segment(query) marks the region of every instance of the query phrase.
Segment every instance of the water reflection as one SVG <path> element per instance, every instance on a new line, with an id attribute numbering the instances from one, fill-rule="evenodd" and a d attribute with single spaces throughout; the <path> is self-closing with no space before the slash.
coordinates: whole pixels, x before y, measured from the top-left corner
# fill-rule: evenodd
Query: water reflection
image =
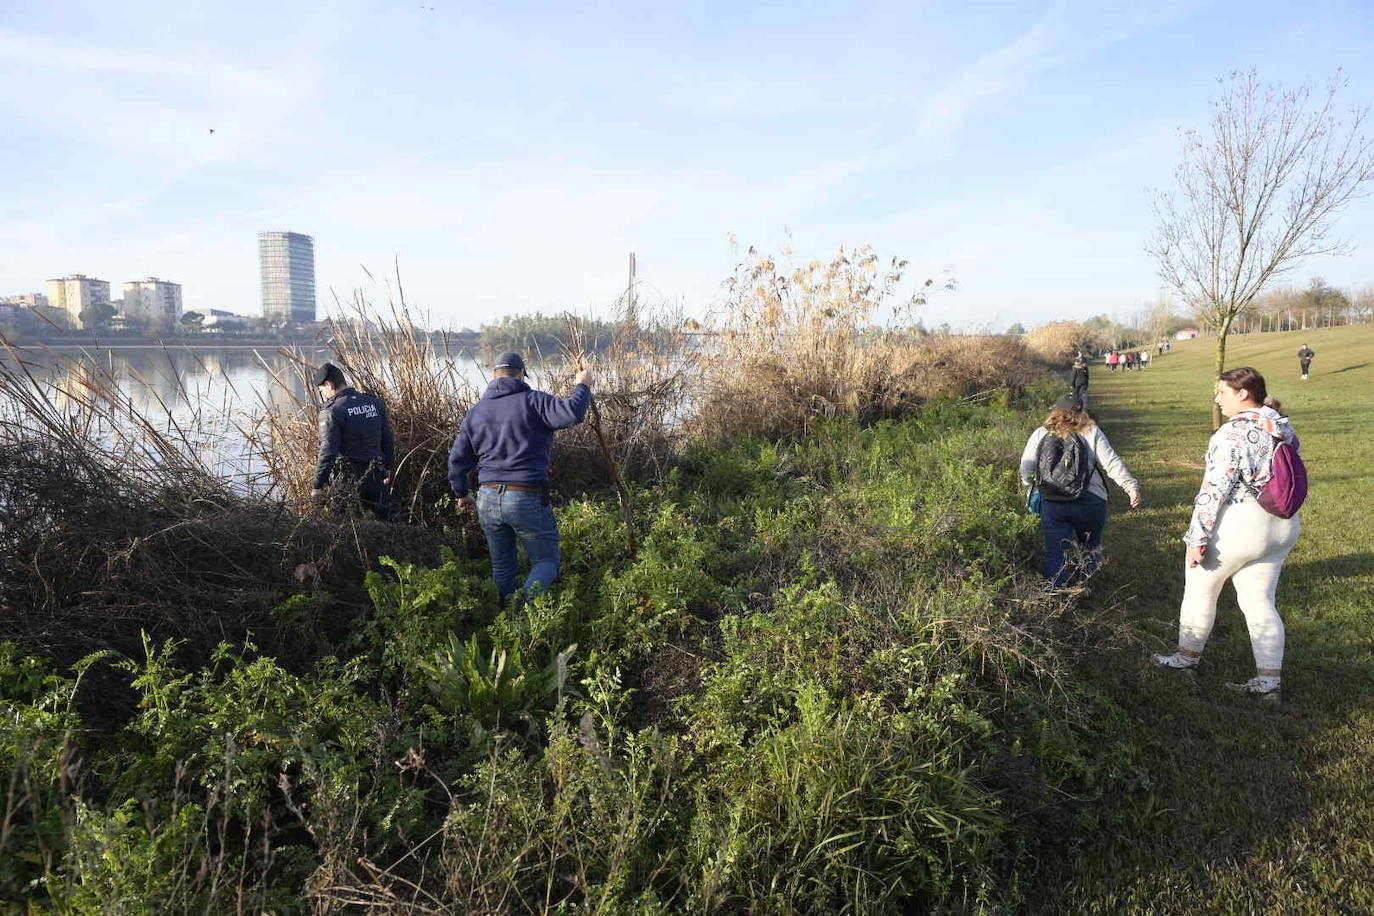
<path id="1" fill-rule="evenodd" d="M 309 368 L 332 358 L 325 347 L 288 351 L 246 348 L 125 348 L 66 351 L 35 349 L 22 351 L 19 358 L 48 403 L 65 419 L 89 420 L 91 405 L 99 405 L 104 422 L 123 423 L 123 429 L 93 428 L 94 434 L 109 444 L 122 443 L 144 420 L 157 431 L 187 444 L 210 470 L 251 481 L 267 468 L 246 432 L 268 411 L 310 410 Z M 480 384 L 485 374 L 476 362 L 464 354 L 454 365 L 461 376 Z M 0 354 L 0 359 L 14 366 L 12 356 Z"/>

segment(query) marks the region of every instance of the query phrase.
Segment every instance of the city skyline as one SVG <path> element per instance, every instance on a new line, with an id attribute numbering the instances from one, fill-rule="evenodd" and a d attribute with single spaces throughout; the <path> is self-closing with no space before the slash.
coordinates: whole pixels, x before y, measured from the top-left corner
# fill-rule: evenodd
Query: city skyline
<path id="1" fill-rule="evenodd" d="M 409 302 L 441 326 L 476 326 L 516 311 L 607 312 L 623 290 L 625 255 L 636 251 L 645 298 L 679 301 L 697 318 L 714 306 L 738 256 L 727 240 L 775 254 L 789 246 L 803 262 L 862 244 L 911 260 L 911 279 L 950 275 L 959 285 L 920 310 L 926 324 L 976 329 L 1132 310 L 1160 295 L 1156 266 L 1142 250 L 1153 223 L 1146 191 L 1171 185 L 1180 129 L 1203 126 L 1218 77 L 1255 66 L 1267 82 L 1322 85 L 1344 66 L 1343 110 L 1374 100 L 1374 21 L 1361 3 L 1107 2 L 819 6 L 789 13 L 716 4 L 622 14 L 609 7 L 578 15 L 517 4 L 501 11 L 438 7 L 386 11 L 352 3 L 275 8 L 282 28 L 263 36 L 253 16 L 225 7 L 182 17 L 171 4 L 145 1 L 117 11 L 92 3 L 53 5 L 17 0 L 0 13 L 0 75 L 12 89 L 0 101 L 12 130 L 0 160 L 15 189 L 0 227 L 0 288 L 22 289 L 29 273 L 54 276 L 76 263 L 101 276 L 119 271 L 194 278 L 198 303 L 248 314 L 259 295 L 253 236 L 264 226 L 297 225 L 329 236 L 315 267 L 325 305 L 357 288 L 385 303 L 395 258 Z M 1342 287 L 1374 280 L 1374 202 L 1362 198 L 1337 220 L 1335 233 L 1355 243 L 1355 257 L 1313 259 L 1287 280 L 1301 285 L 1315 273 Z"/>

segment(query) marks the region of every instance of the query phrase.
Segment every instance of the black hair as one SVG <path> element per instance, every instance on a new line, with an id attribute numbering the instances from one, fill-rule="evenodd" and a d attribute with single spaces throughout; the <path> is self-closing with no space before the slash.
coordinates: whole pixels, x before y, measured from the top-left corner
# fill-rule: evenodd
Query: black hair
<path id="1" fill-rule="evenodd" d="M 1224 383 L 1233 391 L 1245 390 L 1248 394 L 1250 400 L 1262 405 L 1267 397 L 1267 387 L 1263 375 L 1257 370 L 1251 367 L 1240 367 L 1223 373 L 1217 378 Z"/>

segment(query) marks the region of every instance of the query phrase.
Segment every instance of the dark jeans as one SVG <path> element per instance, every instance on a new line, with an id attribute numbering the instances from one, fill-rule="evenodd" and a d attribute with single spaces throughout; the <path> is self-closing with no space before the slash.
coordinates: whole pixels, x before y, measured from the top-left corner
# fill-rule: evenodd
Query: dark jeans
<path id="1" fill-rule="evenodd" d="M 1086 494 L 1071 502 L 1042 501 L 1041 519 L 1045 542 L 1044 574 L 1056 588 L 1066 585 L 1076 573 L 1084 579 L 1095 573 L 1100 563 L 1102 538 L 1107 518 L 1107 502 L 1096 495 Z"/>
<path id="2" fill-rule="evenodd" d="M 1073 395 L 1076 402 L 1082 407 L 1086 407 L 1088 403 L 1088 389 L 1086 385 L 1081 386 L 1075 386 L 1073 389 Z"/>
<path id="3" fill-rule="evenodd" d="M 545 493 L 482 486 L 477 489 L 476 500 L 479 520 L 486 535 L 491 555 L 493 576 L 502 604 L 516 591 L 519 579 L 518 544 L 524 544 L 531 566 L 530 572 L 524 584 L 527 595 L 534 595 L 548 588 L 556 580 L 560 563 L 560 538 L 554 513 Z"/>

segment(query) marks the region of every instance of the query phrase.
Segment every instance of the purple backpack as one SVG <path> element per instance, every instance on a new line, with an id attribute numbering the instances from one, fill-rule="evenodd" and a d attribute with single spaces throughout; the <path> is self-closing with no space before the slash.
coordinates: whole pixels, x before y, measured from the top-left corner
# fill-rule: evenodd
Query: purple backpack
<path id="1" fill-rule="evenodd" d="M 1258 502 L 1267 512 L 1287 520 L 1297 513 L 1307 497 L 1308 485 L 1305 466 L 1297 450 L 1288 442 L 1280 439 L 1275 447 L 1272 459 L 1272 471 L 1270 477 L 1258 494 Z"/>

